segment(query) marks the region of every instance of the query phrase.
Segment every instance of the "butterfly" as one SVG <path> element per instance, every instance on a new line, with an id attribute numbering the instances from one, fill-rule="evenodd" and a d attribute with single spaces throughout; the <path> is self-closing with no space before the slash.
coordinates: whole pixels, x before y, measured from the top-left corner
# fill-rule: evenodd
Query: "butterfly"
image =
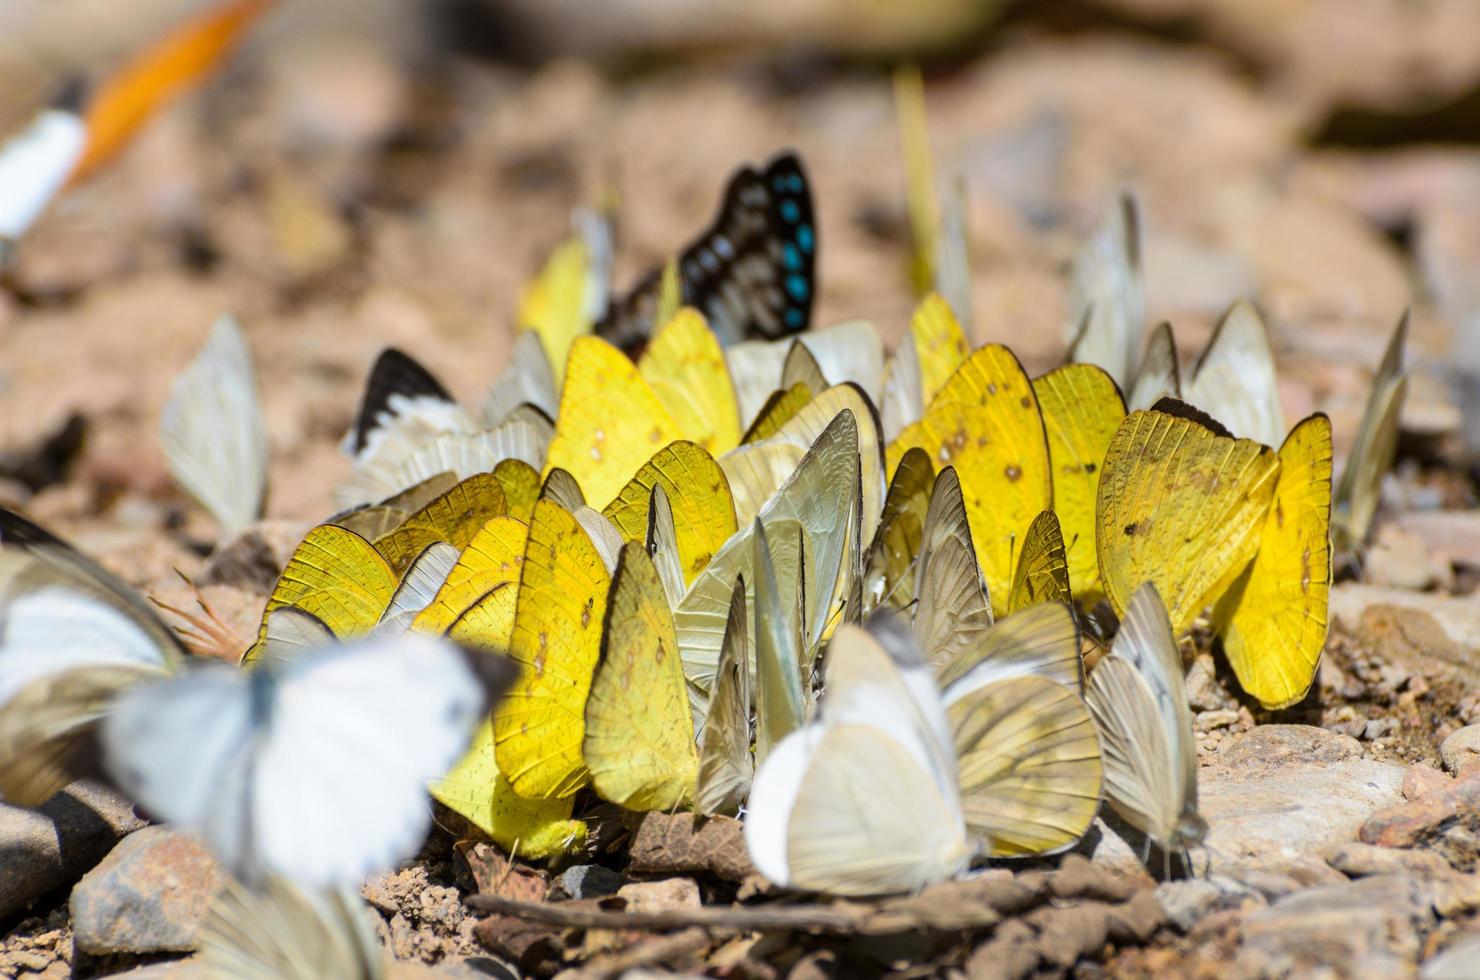
<path id="1" fill-rule="evenodd" d="M 682 303 L 701 311 L 723 344 L 729 346 L 752 336 L 773 338 L 807 329 L 815 293 L 814 275 L 818 238 L 808 181 L 799 158 L 789 151 L 773 158 L 762 172 L 747 165 L 736 172 L 728 184 L 719 214 L 711 226 L 681 253 L 678 260 Z M 659 324 L 654 323 L 662 270 L 653 270 L 625 297 L 614 301 L 596 327 L 596 333 L 630 354 L 640 351 Z"/>
<path id="2" fill-rule="evenodd" d="M 19 806 L 39 806 L 74 778 L 94 772 L 97 724 L 127 689 L 180 671 L 190 658 L 173 632 L 137 594 L 79 551 L 19 515 L 0 508 L 0 702 L 0 797 Z"/>
<path id="3" fill-rule="evenodd" d="M 224 866 L 249 886 L 277 874 L 317 887 L 347 887 L 416 853 L 431 823 L 423 786 L 458 760 L 484 711 L 512 679 L 513 668 L 501 657 L 412 632 L 266 656 L 252 672 L 219 665 L 198 668 L 171 679 L 134 686 L 115 702 L 100 725 L 103 768 L 121 789 L 156 818 L 186 826 L 202 835 Z M 272 616 L 303 616 L 292 610 L 278 610 Z"/>
<path id="4" fill-rule="evenodd" d="M 1277 374 L 1264 320 L 1251 303 L 1241 301 L 1234 304 L 1218 323 L 1212 338 L 1195 365 L 1190 379 L 1182 384 L 1180 398 L 1218 419 L 1235 435 L 1270 445 L 1276 445 L 1286 434 L 1277 384 Z"/>
<path id="5" fill-rule="evenodd" d="M 1329 593 L 1333 575 L 1330 541 L 1332 454 L 1331 424 L 1325 415 L 1316 413 L 1295 426 L 1278 449 L 1279 473 L 1253 562 L 1219 600 L 1212 617 L 1224 651 L 1243 689 L 1268 709 L 1284 708 L 1302 699 L 1312 684 L 1327 635 Z"/>
<path id="6" fill-rule="evenodd" d="M 1101 584 L 1116 613 L 1123 613 L 1141 582 L 1154 582 L 1166 603 L 1176 635 L 1183 635 L 1244 570 L 1260 547 L 1260 534 L 1275 491 L 1281 461 L 1268 447 L 1248 439 L 1237 439 L 1212 418 L 1183 403 L 1164 398 L 1154 409 L 1129 413 L 1117 429 L 1106 452 L 1097 497 L 1096 544 Z"/>
<path id="7" fill-rule="evenodd" d="M 161 440 L 174 478 L 215 517 L 225 538 L 261 517 L 267 488 L 268 445 L 251 354 L 238 325 L 230 316 L 217 321 L 204 348 L 176 380 L 161 419 Z"/>
<path id="8" fill-rule="evenodd" d="M 1406 312 L 1392 335 L 1373 380 L 1358 432 L 1334 495 L 1332 523 L 1338 551 L 1353 552 L 1363 544 L 1380 502 L 1382 477 L 1391 469 L 1396 455 L 1399 432 L 1399 419 L 1405 399 L 1407 379 L 1403 369 L 1403 357 L 1409 319 Z"/>
<path id="9" fill-rule="evenodd" d="M 0 232 L 0 266 L 4 265 L 14 247 L 64 186 L 86 149 L 87 137 L 86 127 L 77 110 L 81 89 L 75 85 L 69 87 L 54 103 L 40 110 L 25 127 L 0 146 Z"/>
<path id="10" fill-rule="evenodd" d="M 1127 194 L 1120 197 L 1107 210 L 1098 229 L 1075 258 L 1071 280 L 1069 361 L 1092 363 L 1101 366 L 1124 391 L 1130 389 L 1137 363 L 1135 358 L 1145 329 L 1146 303 L 1142 266 L 1140 219 L 1135 199 Z"/>
<path id="11" fill-rule="evenodd" d="M 229 878 L 213 898 L 199 934 L 200 966 L 203 975 L 254 980 L 316 980 L 325 976 L 344 980 L 381 980 L 388 972 L 388 958 L 375 933 L 373 914 L 354 888 L 321 890 L 297 887 L 289 878 L 271 877 L 255 890 Z"/>
<path id="12" fill-rule="evenodd" d="M 1127 823 L 1147 834 L 1167 854 L 1201 842 L 1208 828 L 1197 812 L 1197 765 L 1192 723 L 1181 663 L 1166 608 L 1155 585 L 1148 582 L 1136 588 L 1108 655 L 1101 659 L 1088 678 L 1088 703 L 1102 737 L 1107 796 L 1110 804 Z"/>

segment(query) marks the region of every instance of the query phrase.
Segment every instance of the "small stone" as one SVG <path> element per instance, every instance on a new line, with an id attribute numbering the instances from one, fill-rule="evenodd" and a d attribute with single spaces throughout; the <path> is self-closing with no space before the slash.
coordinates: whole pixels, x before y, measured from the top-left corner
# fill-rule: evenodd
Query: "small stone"
<path id="1" fill-rule="evenodd" d="M 1457 775 L 1480 762 L 1480 725 L 1469 725 L 1456 731 L 1444 739 L 1440 747 L 1440 753 L 1446 769 L 1451 773 Z"/>
<path id="2" fill-rule="evenodd" d="M 1186 689 L 1190 705 L 1196 711 L 1214 711 L 1225 707 L 1225 697 L 1217 681 L 1212 656 L 1201 655 L 1193 662 L 1186 675 Z"/>
<path id="3" fill-rule="evenodd" d="M 1238 722 L 1238 712 L 1230 709 L 1220 709 L 1216 710 L 1204 711 L 1194 716 L 1194 729 L 1199 732 L 1208 732 L 1233 726 Z"/>
<path id="4" fill-rule="evenodd" d="M 1409 801 L 1421 800 L 1443 792 L 1451 783 L 1450 777 L 1429 765 L 1420 763 L 1413 766 L 1405 773 L 1402 786 L 1402 792 L 1405 799 Z"/>
<path id="5" fill-rule="evenodd" d="M 38 897 L 70 884 L 101 860 L 121 837 L 144 825 L 128 801 L 94 783 L 77 781 L 33 811 L 0 803 L 0 854 L 4 854 L 0 885 L 0 921 Z"/>
<path id="6" fill-rule="evenodd" d="M 1374 741 L 1388 735 L 1398 727 L 1397 720 L 1389 718 L 1371 719 L 1366 722 L 1361 735 L 1362 739 L 1366 741 Z"/>
<path id="7" fill-rule="evenodd" d="M 656 881 L 633 882 L 623 886 L 617 892 L 617 896 L 626 901 L 626 910 L 630 912 L 656 912 L 681 908 L 699 908 L 702 903 L 698 884 L 692 878 L 669 878 Z"/>
<path id="8" fill-rule="evenodd" d="M 151 825 L 127 837 L 73 889 L 70 904 L 76 948 L 93 955 L 187 951 L 195 947 L 196 934 L 207 913 L 211 899 L 224 882 L 225 874 L 204 843 L 194 836 L 174 828 Z"/>
<path id="9" fill-rule="evenodd" d="M 602 897 L 617 893 L 626 883 L 626 878 L 621 874 L 603 866 L 587 864 L 574 866 L 567 869 L 557 878 L 557 885 L 569 897 L 575 899 L 585 899 Z"/>
<path id="10" fill-rule="evenodd" d="M 1327 850 L 1325 858 L 1332 867 L 1351 877 L 1365 877 L 1374 875 L 1410 872 L 1433 875 L 1451 873 L 1452 869 L 1441 857 L 1431 852 L 1389 848 L 1354 841 L 1335 845 Z"/>
<path id="11" fill-rule="evenodd" d="M 1183 932 L 1187 932 L 1199 920 L 1217 906 L 1223 894 L 1222 889 L 1207 879 L 1192 878 L 1187 880 L 1164 882 L 1155 889 L 1156 897 L 1170 922 Z"/>

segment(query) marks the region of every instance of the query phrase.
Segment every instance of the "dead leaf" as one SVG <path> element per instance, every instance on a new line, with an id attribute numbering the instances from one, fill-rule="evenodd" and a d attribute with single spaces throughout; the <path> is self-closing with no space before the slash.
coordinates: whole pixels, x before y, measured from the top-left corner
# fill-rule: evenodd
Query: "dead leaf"
<path id="1" fill-rule="evenodd" d="M 742 824 L 733 818 L 719 817 L 700 820 L 688 814 L 667 814 L 652 812 L 646 814 L 633 838 L 628 872 L 648 874 L 709 874 L 727 881 L 738 882 L 755 873 L 744 841 Z"/>
<path id="2" fill-rule="evenodd" d="M 465 861 L 480 893 L 498 895 L 505 898 L 530 902 L 544 902 L 549 890 L 548 876 L 538 870 L 512 861 L 495 845 L 485 842 L 460 841 L 455 846 L 455 850 Z"/>

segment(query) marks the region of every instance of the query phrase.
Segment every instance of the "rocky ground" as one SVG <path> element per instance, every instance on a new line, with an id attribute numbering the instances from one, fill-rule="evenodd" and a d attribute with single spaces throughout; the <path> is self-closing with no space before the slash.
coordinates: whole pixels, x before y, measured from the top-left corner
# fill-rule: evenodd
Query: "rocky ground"
<path id="1" fill-rule="evenodd" d="M 1233 298 L 1255 297 L 1270 318 L 1287 418 L 1330 413 L 1340 456 L 1351 443 L 1373 365 L 1401 311 L 1414 310 L 1402 455 L 1373 544 L 1332 594 L 1332 632 L 1316 691 L 1303 704 L 1272 716 L 1237 698 L 1225 666 L 1204 654 L 1188 676 L 1198 729 L 1202 811 L 1213 827 L 1193 878 L 1154 887 L 1125 828 L 1099 827 L 1074 858 L 1003 870 L 908 906 L 861 909 L 851 938 L 804 918 L 763 938 L 734 925 L 699 932 L 681 916 L 695 905 L 759 895 L 727 826 L 677 848 L 667 823 L 631 828 L 613 817 L 594 853 L 569 868 L 517 866 L 446 825 L 411 867 L 365 886 L 394 955 L 452 976 L 555 971 L 587 960 L 599 975 L 664 965 L 741 977 L 871 972 L 1110 976 L 1343 975 L 1466 976 L 1480 959 L 1480 670 L 1480 517 L 1464 431 L 1465 367 L 1480 369 L 1480 14 L 1469 0 L 1249 3 L 1237 0 L 1110 0 L 1008 6 L 998 23 L 926 64 L 936 164 L 968 187 L 974 339 L 1008 342 L 1036 372 L 1063 357 L 1067 260 L 1116 190 L 1130 185 L 1144 203 L 1150 316 L 1173 321 L 1186 358 Z M 333 510 L 328 491 L 348 470 L 337 449 L 372 357 L 387 343 L 412 351 L 471 403 L 502 366 L 520 285 L 567 228 L 571 208 L 614 189 L 620 200 L 618 284 L 626 285 L 707 221 L 730 168 L 795 145 L 810 168 L 821 228 L 820 323 L 862 314 L 897 337 L 914 303 L 906 281 L 908 231 L 886 60 L 873 50 L 771 44 L 760 3 L 755 46 L 714 54 L 710 40 L 675 30 L 651 51 L 626 41 L 590 51 L 596 62 L 549 59 L 519 66 L 475 57 L 475 34 L 451 53 L 399 21 L 419 4 L 341 19 L 287 5 L 213 86 L 164 115 L 111 171 L 66 197 L 35 232 L 0 292 L 0 502 L 26 510 L 156 597 L 186 602 L 179 568 L 243 638 L 253 630 L 274 570 L 305 528 Z M 0 976 L 171 976 L 218 875 L 193 841 L 141 823 L 106 792 L 80 785 L 34 814 L 0 807 Z M 158 415 L 171 381 L 225 310 L 239 314 L 259 362 L 273 451 L 268 522 L 229 542 L 170 483 L 157 442 Z M 470 912 L 461 899 L 479 890 L 511 898 L 571 897 L 575 908 L 673 910 L 676 925 L 655 938 Z M 0 45 L 0 73 L 19 89 L 61 58 L 37 16 L 49 57 L 18 61 Z M 680 857 L 644 865 L 623 855 L 646 834 Z"/>

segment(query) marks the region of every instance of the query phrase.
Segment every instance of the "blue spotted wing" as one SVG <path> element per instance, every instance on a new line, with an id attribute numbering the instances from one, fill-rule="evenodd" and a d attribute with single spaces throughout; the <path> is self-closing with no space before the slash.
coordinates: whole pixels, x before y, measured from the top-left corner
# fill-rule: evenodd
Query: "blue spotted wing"
<path id="1" fill-rule="evenodd" d="M 678 257 L 683 303 L 700 309 L 724 345 L 729 345 L 751 337 L 776 338 L 806 329 L 811 319 L 817 239 L 810 189 L 801 161 L 793 152 L 778 154 L 762 172 L 746 165 L 731 178 L 717 220 Z M 662 269 L 654 269 L 626 297 L 614 301 L 596 328 L 598 334 L 632 354 L 641 349 L 651 335 Z"/>

